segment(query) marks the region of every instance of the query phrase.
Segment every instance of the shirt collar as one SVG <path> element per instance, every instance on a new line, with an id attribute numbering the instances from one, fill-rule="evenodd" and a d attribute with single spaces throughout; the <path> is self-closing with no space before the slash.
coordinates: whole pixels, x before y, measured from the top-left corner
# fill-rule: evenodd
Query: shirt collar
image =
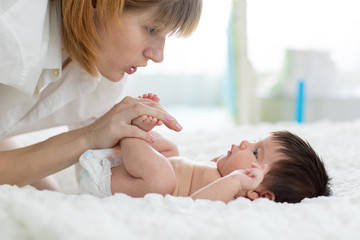
<path id="1" fill-rule="evenodd" d="M 52 3 L 50 9 L 50 31 L 49 42 L 45 59 L 44 65 L 44 69 L 59 69 L 61 72 L 62 62 L 62 48 L 61 27 L 61 17 L 59 13 L 59 9 L 57 8 L 56 3 Z"/>

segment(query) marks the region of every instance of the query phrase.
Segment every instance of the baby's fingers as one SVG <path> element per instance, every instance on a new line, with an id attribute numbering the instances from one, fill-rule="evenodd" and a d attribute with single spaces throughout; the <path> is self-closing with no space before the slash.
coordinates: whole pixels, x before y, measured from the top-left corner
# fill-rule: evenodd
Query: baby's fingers
<path id="1" fill-rule="evenodd" d="M 248 177 L 253 178 L 255 178 L 259 175 L 257 175 L 259 171 L 255 170 L 257 169 L 251 168 L 253 169 L 248 169 L 244 170 L 244 175 L 245 173 Z"/>
<path id="2" fill-rule="evenodd" d="M 256 181 L 259 181 L 259 183 L 262 182 L 262 181 L 264 177 L 264 171 L 263 173 L 262 169 L 253 168 L 250 174 L 248 175 L 251 177 Z"/>
<path id="3" fill-rule="evenodd" d="M 262 169 L 262 168 L 259 164 L 255 162 L 251 162 L 251 168 L 253 168 Z"/>

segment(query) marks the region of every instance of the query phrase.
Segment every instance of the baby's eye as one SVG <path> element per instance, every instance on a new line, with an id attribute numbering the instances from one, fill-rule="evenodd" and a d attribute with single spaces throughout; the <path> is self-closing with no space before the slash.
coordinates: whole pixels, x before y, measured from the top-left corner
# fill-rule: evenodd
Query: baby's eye
<path id="1" fill-rule="evenodd" d="M 257 149 L 253 151 L 254 156 L 257 158 L 258 156 L 258 150 Z"/>
<path id="2" fill-rule="evenodd" d="M 156 29 L 152 27 L 148 27 L 150 26 L 146 27 L 146 29 L 150 34 L 154 34 L 156 31 Z"/>

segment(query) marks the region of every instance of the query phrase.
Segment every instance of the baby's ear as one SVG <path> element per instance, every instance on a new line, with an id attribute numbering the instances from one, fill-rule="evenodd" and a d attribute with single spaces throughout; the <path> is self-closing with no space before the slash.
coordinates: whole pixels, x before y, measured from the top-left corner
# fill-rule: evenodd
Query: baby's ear
<path id="1" fill-rule="evenodd" d="M 265 191 L 261 193 L 261 197 L 266 198 L 267 198 L 272 201 L 276 200 L 275 199 L 275 194 L 273 192 L 267 191 Z"/>

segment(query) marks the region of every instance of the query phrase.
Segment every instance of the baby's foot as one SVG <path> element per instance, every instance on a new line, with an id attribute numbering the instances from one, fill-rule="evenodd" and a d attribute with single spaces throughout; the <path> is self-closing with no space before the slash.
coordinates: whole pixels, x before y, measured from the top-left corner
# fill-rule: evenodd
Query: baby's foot
<path id="1" fill-rule="evenodd" d="M 147 93 L 149 94 L 143 94 L 143 96 L 138 96 L 138 98 L 143 98 L 152 100 L 158 103 L 160 102 L 160 99 L 157 94 Z"/>
<path id="2" fill-rule="evenodd" d="M 147 132 L 151 130 L 156 126 L 159 126 L 163 124 L 163 122 L 162 121 L 157 119 L 157 118 L 145 115 L 143 115 L 139 117 L 133 120 L 132 120 L 131 124 L 136 126 Z"/>
<path id="3" fill-rule="evenodd" d="M 152 130 L 155 126 L 159 126 L 163 124 L 163 122 L 154 117 L 146 115 L 144 115 L 132 120 L 131 124 L 136 126 L 144 130 L 144 131 L 148 131 Z M 138 96 L 138 98 L 150 99 L 158 103 L 160 102 L 160 98 L 155 94 L 150 93 L 146 94 L 141 95 L 143 96 Z"/>

